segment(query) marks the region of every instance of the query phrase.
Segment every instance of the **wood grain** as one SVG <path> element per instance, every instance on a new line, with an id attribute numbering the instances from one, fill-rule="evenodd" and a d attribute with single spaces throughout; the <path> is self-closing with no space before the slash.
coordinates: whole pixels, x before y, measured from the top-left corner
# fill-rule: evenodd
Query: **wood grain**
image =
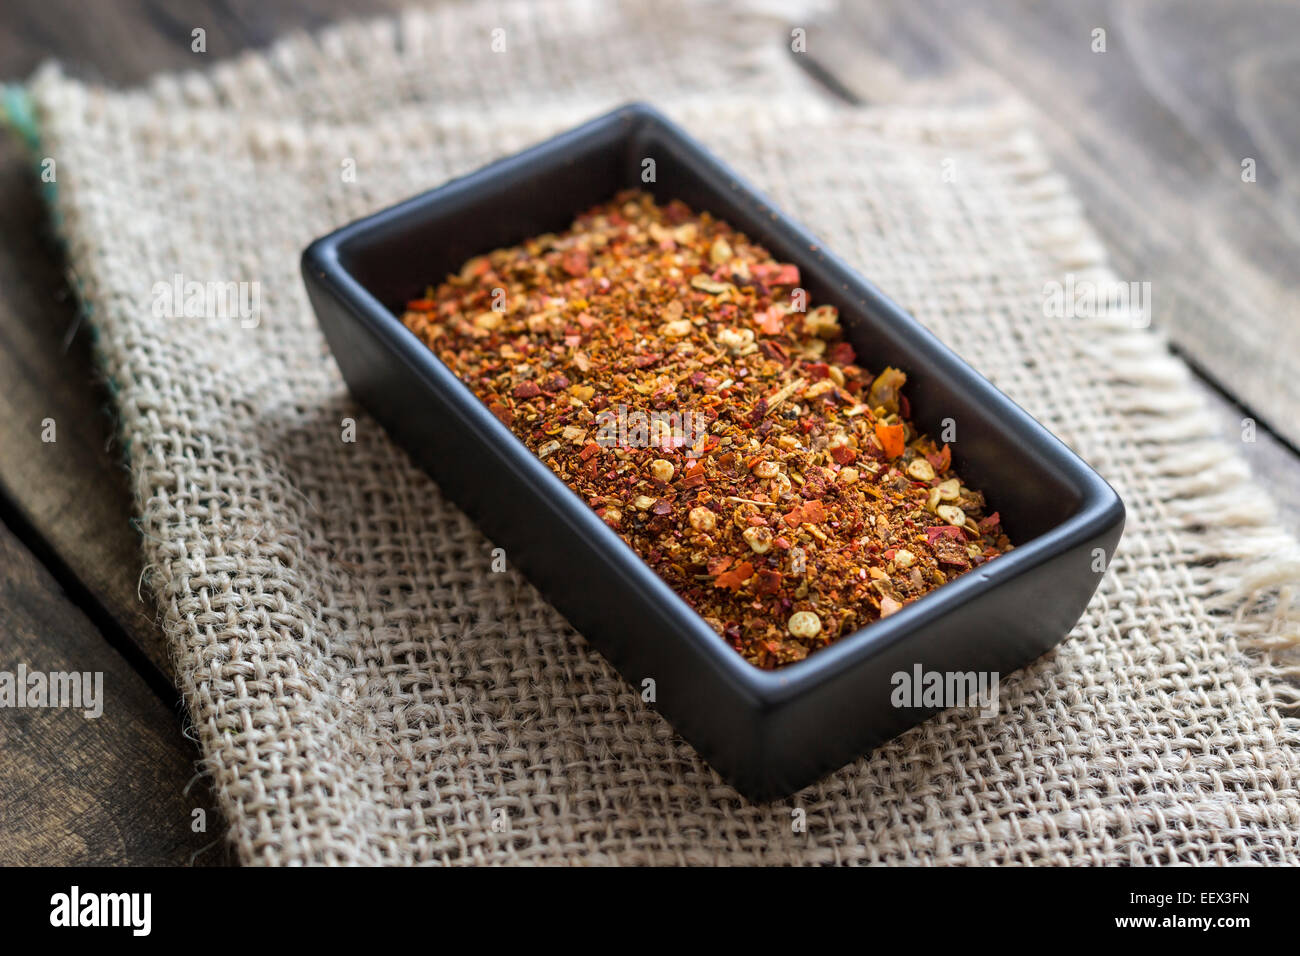
<path id="1" fill-rule="evenodd" d="M 868 5 L 844 3 L 809 27 L 808 57 L 862 102 L 916 101 L 958 90 L 963 99 L 994 91 L 1015 91 L 1037 108 L 1040 132 L 1059 167 L 1071 180 L 1123 280 L 1151 282 L 1154 319 L 1194 364 L 1294 446 L 1300 445 L 1300 291 L 1295 264 L 1300 257 L 1300 184 L 1294 172 L 1300 156 L 1300 6 L 1274 0 L 1158 0 L 1037 3 L 1026 0 L 886 0 Z M 1241 161 L 1255 159 L 1257 182 L 1243 183 Z M 1093 30 L 1106 30 L 1106 52 L 1093 51 Z"/>
<path id="2" fill-rule="evenodd" d="M 55 581 L 4 525 L 0 529 L 0 670 L 15 675 L 20 664 L 29 672 L 102 673 L 102 715 L 91 718 L 81 709 L 0 706 L 0 865 L 220 864 L 225 858 L 220 816 L 210 805 L 210 790 L 196 776 L 197 747 L 183 736 L 175 709 L 165 705 L 120 655 L 107 645 L 90 621 L 63 595 Z M 204 815 L 205 833 L 194 830 L 196 809 Z"/>
<path id="3" fill-rule="evenodd" d="M 57 60 L 73 75 L 115 86 L 135 85 L 159 72 L 202 68 L 220 59 L 265 46 L 292 30 L 316 30 L 344 17 L 379 16 L 409 5 L 401 0 L 367 0 L 362 5 L 348 0 L 216 0 L 180 3 L 151 0 L 5 0 L 5 29 L 0 32 L 0 62 L 4 80 L 23 79 L 45 60 Z M 192 30 L 203 28 L 206 51 L 198 54 L 192 50 Z"/>
<path id="4" fill-rule="evenodd" d="M 0 490 L 27 525 L 31 526 L 103 609 L 136 643 L 160 673 L 169 673 L 165 648 L 151 608 L 137 593 L 142 565 L 138 534 L 132 526 L 126 468 L 114 436 L 109 396 L 92 368 L 89 330 L 78 325 L 78 312 L 64 275 L 62 254 L 47 228 L 47 213 L 24 155 L 11 138 L 0 140 L 0 233 L 7 238 L 0 252 L 0 381 L 7 383 L 0 391 Z M 46 442 L 47 421 L 52 422 L 54 442 Z"/>

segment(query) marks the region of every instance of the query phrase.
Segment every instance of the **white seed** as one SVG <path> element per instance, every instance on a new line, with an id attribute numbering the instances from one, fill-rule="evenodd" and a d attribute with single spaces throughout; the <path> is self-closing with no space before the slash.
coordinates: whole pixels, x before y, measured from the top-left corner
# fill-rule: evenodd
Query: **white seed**
<path id="1" fill-rule="evenodd" d="M 951 478 L 939 484 L 935 489 L 938 491 L 940 500 L 950 501 L 958 498 L 960 493 L 960 484 L 957 478 Z"/>
<path id="2" fill-rule="evenodd" d="M 725 263 L 731 259 L 733 255 L 732 249 L 724 238 L 719 237 L 713 243 L 710 250 L 710 259 L 713 264 L 718 265 Z"/>
<path id="3" fill-rule="evenodd" d="M 890 596 L 886 595 L 881 598 L 880 605 L 880 614 L 881 618 L 887 617 L 902 609 L 903 604 Z"/>
<path id="4" fill-rule="evenodd" d="M 839 480 L 846 485 L 851 485 L 856 483 L 860 477 L 858 469 L 851 467 L 843 467 L 839 473 Z"/>
<path id="5" fill-rule="evenodd" d="M 689 523 L 693 529 L 699 532 L 706 533 L 713 530 L 716 525 L 716 517 L 713 511 L 700 505 L 691 509 L 688 516 Z"/>
<path id="6" fill-rule="evenodd" d="M 808 387 L 804 394 L 804 397 L 810 399 L 818 397 L 834 390 L 836 385 L 828 378 L 819 380 Z"/>
<path id="7" fill-rule="evenodd" d="M 735 353 L 739 352 L 753 343 L 754 339 L 753 330 L 745 329 L 724 328 L 719 330 L 716 337 L 717 343 L 730 352 Z"/>
<path id="8" fill-rule="evenodd" d="M 661 334 L 668 338 L 680 338 L 689 334 L 692 328 L 690 320 L 684 318 L 664 323 L 659 330 Z"/>
<path id="9" fill-rule="evenodd" d="M 672 463 L 664 459 L 657 459 L 652 462 L 650 467 L 653 475 L 657 480 L 664 482 L 670 482 L 675 472 L 675 468 Z"/>
<path id="10" fill-rule="evenodd" d="M 499 312 L 491 311 L 485 311 L 474 318 L 473 323 L 476 327 L 486 330 L 491 330 L 499 327 L 502 321 L 502 316 Z"/>
<path id="11" fill-rule="evenodd" d="M 805 316 L 804 325 L 805 330 L 808 334 L 830 339 L 841 331 L 838 319 L 838 310 L 832 305 L 823 305 L 815 308 Z"/>
<path id="12" fill-rule="evenodd" d="M 775 477 L 780 471 L 779 465 L 775 462 L 767 460 L 763 460 L 755 464 L 752 470 L 756 477 L 763 479 L 770 479 Z"/>
<path id="13" fill-rule="evenodd" d="M 754 552 L 761 554 L 765 553 L 770 549 L 773 538 L 772 532 L 768 528 L 760 526 L 752 526 L 742 531 L 742 536 Z"/>
<path id="14" fill-rule="evenodd" d="M 950 525 L 961 528 L 965 523 L 966 517 L 963 511 L 960 507 L 953 505 L 939 505 L 936 510 L 939 516 Z"/>
<path id="15" fill-rule="evenodd" d="M 701 274 L 693 277 L 690 284 L 694 288 L 716 295 L 728 292 L 734 289 L 731 283 L 714 280 L 706 275 Z"/>
<path id="16" fill-rule="evenodd" d="M 787 627 L 790 634 L 799 638 L 812 638 L 821 632 L 822 626 L 820 619 L 813 611 L 797 611 L 789 619 Z"/>
<path id="17" fill-rule="evenodd" d="M 901 569 L 905 569 L 911 566 L 915 561 L 915 557 L 913 553 L 906 549 L 898 549 L 895 554 L 894 559 L 895 566 Z"/>
<path id="18" fill-rule="evenodd" d="M 560 448 L 560 442 L 557 440 L 551 440 L 542 445 L 538 450 L 538 457 L 545 458 Z"/>
<path id="19" fill-rule="evenodd" d="M 645 495 L 639 495 L 634 499 L 633 503 L 636 508 L 640 510 L 648 510 L 653 506 L 655 499 Z"/>
<path id="20" fill-rule="evenodd" d="M 930 481 L 936 476 L 933 468 L 929 461 L 924 458 L 918 457 L 909 462 L 906 468 L 907 474 L 914 479 L 920 481 Z"/>

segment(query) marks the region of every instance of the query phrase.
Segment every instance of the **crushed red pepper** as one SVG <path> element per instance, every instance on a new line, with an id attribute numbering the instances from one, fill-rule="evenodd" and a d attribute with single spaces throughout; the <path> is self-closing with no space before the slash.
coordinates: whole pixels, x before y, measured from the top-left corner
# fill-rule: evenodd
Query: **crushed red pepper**
<path id="1" fill-rule="evenodd" d="M 765 250 L 723 222 L 676 201 L 659 206 L 645 193 L 625 193 L 580 215 L 570 229 L 477 257 L 407 307 L 404 323 L 736 650 L 757 667 L 774 668 L 799 660 L 1012 548 L 996 512 L 986 513 L 985 498 L 952 471 L 951 449 L 918 432 L 908 418 L 904 372 L 888 367 L 873 375 L 859 361 L 830 304 L 809 308 L 796 265 L 776 262 Z"/>

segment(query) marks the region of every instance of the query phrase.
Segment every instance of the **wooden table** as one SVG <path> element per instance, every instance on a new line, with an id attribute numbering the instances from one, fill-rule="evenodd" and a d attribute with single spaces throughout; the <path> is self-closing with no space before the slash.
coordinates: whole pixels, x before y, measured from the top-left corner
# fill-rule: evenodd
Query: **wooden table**
<path id="1" fill-rule="evenodd" d="M 1300 245 L 1295 168 L 1279 161 L 1295 152 L 1300 12 L 1277 2 L 1110 3 L 883 0 L 809 17 L 803 66 L 838 95 L 864 103 L 923 99 L 939 81 L 962 75 L 972 90 L 1005 86 L 1018 90 L 1043 114 L 1038 130 L 1084 204 L 1123 277 L 1147 280 L 1169 293 L 1155 320 L 1199 371 L 1211 419 L 1275 493 L 1286 525 L 1300 534 L 1300 459 L 1294 446 L 1297 423 L 1279 414 L 1255 373 L 1263 356 L 1241 348 L 1240 323 L 1295 302 Z M 0 863 L 207 864 L 228 862 L 211 793 L 197 772 L 198 751 L 189 737 L 153 606 L 141 595 L 139 543 L 108 396 L 98 377 L 29 161 L 13 136 L 0 137 L 0 611 L 0 669 L 102 671 L 107 703 L 99 719 L 61 709 L 0 710 Z M 209 60 L 268 43 L 290 29 L 314 29 L 356 9 L 342 0 L 272 4 L 251 0 L 174 5 L 132 0 L 8 0 L 0 40 L 0 80 L 21 81 L 44 59 L 57 58 L 73 74 L 119 86 L 137 83 L 156 71 L 195 67 L 189 31 L 206 29 Z M 1259 156 L 1262 173 L 1242 202 L 1233 198 L 1222 164 Z M 1108 49 L 1102 58 L 1092 48 L 1095 28 L 1107 29 Z M 1240 441 L 1246 416 L 1260 422 L 1254 444 Z M 41 441 L 45 419 L 56 421 L 57 441 Z M 1255 265 L 1246 277 L 1226 265 L 1237 260 Z M 773 43 L 788 43 L 789 30 L 774 34 Z M 375 13 L 401 5 L 382 0 Z"/>

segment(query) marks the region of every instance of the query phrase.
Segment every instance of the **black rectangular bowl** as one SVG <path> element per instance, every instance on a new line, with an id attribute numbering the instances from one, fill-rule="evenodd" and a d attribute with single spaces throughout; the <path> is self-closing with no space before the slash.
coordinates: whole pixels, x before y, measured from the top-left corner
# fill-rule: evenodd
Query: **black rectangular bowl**
<path id="1" fill-rule="evenodd" d="M 892 705 L 893 674 L 923 671 L 1009 673 L 1041 655 L 1068 634 L 1094 592 L 1123 529 L 1124 507 L 1115 492 L 1084 462 L 911 318 L 656 110 L 633 104 L 314 241 L 303 255 L 302 270 L 313 307 L 348 385 L 362 404 L 636 689 L 652 677 L 659 710 L 742 793 L 756 800 L 788 795 L 940 709 Z M 812 303 L 838 306 L 845 331 L 867 368 L 905 370 L 913 421 L 933 434 L 948 417 L 956 423 L 955 461 L 968 484 L 984 489 L 1017 548 L 784 670 L 762 671 L 738 655 L 577 495 L 504 426 L 398 318 L 406 303 L 474 256 L 570 225 L 576 214 L 628 187 L 711 212 L 763 245 L 778 260 L 797 264 Z M 642 181 L 644 159 L 654 159 L 654 182 Z"/>

